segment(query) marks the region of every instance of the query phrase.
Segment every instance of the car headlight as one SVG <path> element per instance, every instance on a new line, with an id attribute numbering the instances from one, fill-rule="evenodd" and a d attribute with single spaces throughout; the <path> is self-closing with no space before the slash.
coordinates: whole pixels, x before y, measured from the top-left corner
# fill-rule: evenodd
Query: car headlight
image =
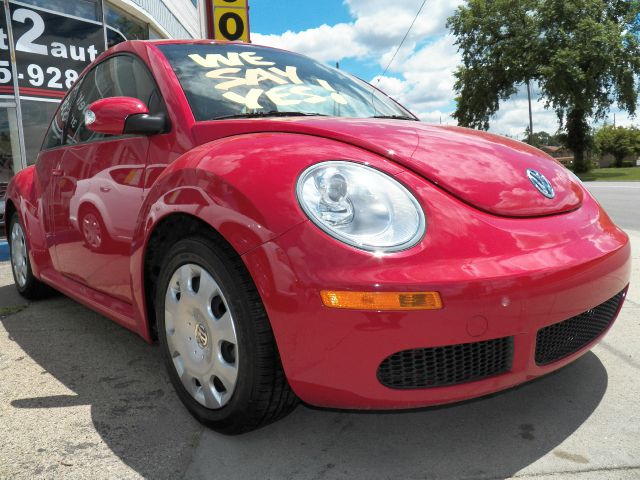
<path id="1" fill-rule="evenodd" d="M 303 172 L 297 183 L 297 195 L 299 203 L 308 217 L 319 227 L 333 237 L 349 245 L 368 251 L 395 252 L 413 247 L 423 237 L 426 227 L 424 212 L 416 199 L 404 186 L 388 175 L 368 166 L 345 161 L 330 161 L 314 165 Z"/>

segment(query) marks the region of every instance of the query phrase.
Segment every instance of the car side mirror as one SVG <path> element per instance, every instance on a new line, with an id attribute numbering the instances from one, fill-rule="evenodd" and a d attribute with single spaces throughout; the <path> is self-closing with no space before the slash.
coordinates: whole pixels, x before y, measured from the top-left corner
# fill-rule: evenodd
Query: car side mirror
<path id="1" fill-rule="evenodd" d="M 111 97 L 94 101 L 85 111 L 85 126 L 90 130 L 97 133 L 116 135 L 131 134 L 151 135 L 161 133 L 166 130 L 167 120 L 165 114 L 150 115 L 147 106 L 140 100 L 130 97 Z"/>

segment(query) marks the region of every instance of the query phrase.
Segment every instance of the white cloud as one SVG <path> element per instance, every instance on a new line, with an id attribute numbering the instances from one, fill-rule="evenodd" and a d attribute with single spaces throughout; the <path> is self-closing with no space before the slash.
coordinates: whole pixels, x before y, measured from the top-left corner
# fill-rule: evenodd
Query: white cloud
<path id="1" fill-rule="evenodd" d="M 452 125 L 457 125 L 456 120 L 451 117 L 451 112 L 447 111 L 435 110 L 431 110 L 426 112 L 413 112 L 418 114 L 422 121 L 433 124 Z"/>
<path id="2" fill-rule="evenodd" d="M 355 20 L 351 23 L 342 23 L 331 26 L 325 25 L 299 32 L 288 31 L 280 35 L 251 34 L 255 43 L 282 48 L 305 54 L 323 62 L 331 63 L 353 58 L 377 64 L 382 72 L 390 62 L 401 40 L 414 18 L 422 0 L 398 0 L 392 3 L 385 0 L 344 0 Z M 452 121 L 446 108 L 452 109 L 454 74 L 459 58 L 451 36 L 446 35 L 446 20 L 461 1 L 437 0 L 428 3 L 416 22 L 402 49 L 398 52 L 384 79 L 377 86 L 424 119 L 435 118 L 433 112 L 443 110 L 448 121 Z M 376 85 L 379 77 L 368 79 Z"/>
<path id="3" fill-rule="evenodd" d="M 598 121 L 595 125 L 599 127 L 605 123 L 612 124 L 614 123 L 618 126 L 640 126 L 640 106 L 639 104 L 637 110 L 635 118 L 631 116 L 626 112 L 621 110 L 618 106 L 614 104 L 606 118 L 603 120 Z"/>
<path id="4" fill-rule="evenodd" d="M 263 35 L 259 33 L 251 33 L 255 43 L 284 48 L 305 54 L 322 61 L 339 61 L 346 58 L 358 58 L 367 57 L 379 60 L 381 64 L 390 59 L 414 19 L 423 0 L 396 0 L 392 2 L 385 0 L 344 0 L 354 19 L 352 23 L 342 23 L 331 26 L 325 25 L 299 32 L 288 31 L 280 35 Z M 430 0 L 416 21 L 406 42 L 406 54 L 412 53 L 418 40 L 443 35 L 446 30 L 446 20 L 454 11 L 461 0 Z"/>
<path id="5" fill-rule="evenodd" d="M 365 44 L 355 40 L 355 31 L 352 24 L 341 23 L 333 26 L 323 25 L 319 27 L 299 32 L 288 31 L 280 35 L 263 35 L 259 33 L 252 33 L 252 40 L 255 44 L 276 47 L 307 55 L 321 62 L 327 62 L 338 61 L 344 58 L 362 58 L 367 56 L 369 51 Z"/>
<path id="6" fill-rule="evenodd" d="M 392 45 L 381 43 L 381 49 L 397 46 L 414 18 L 423 0 L 395 0 L 391 2 L 387 0 L 344 0 L 356 22 L 358 31 L 362 38 L 373 41 L 374 46 L 385 40 L 392 42 Z M 412 38 L 420 38 L 445 34 L 446 29 L 446 20 L 454 11 L 457 6 L 464 3 L 460 0 L 429 0 L 426 4 L 421 14 L 416 21 L 412 31 Z"/>
<path id="7" fill-rule="evenodd" d="M 502 102 L 499 111 L 491 120 L 491 132 L 520 139 L 525 139 L 525 132 L 529 124 L 528 100 L 524 86 L 512 99 Z M 539 99 L 539 92 L 536 86 L 532 91 L 532 104 L 533 126 L 534 132 L 545 131 L 551 134 L 556 133 L 560 127 L 557 114 L 552 108 L 544 109 L 545 101 Z M 611 124 L 615 121 L 616 125 L 623 126 L 639 125 L 639 119 L 631 117 L 628 113 L 621 110 L 614 103 L 606 119 L 607 123 Z M 599 128 L 606 120 L 591 123 L 594 127 Z"/>
<path id="8" fill-rule="evenodd" d="M 407 82 L 394 77 L 383 76 L 377 76 L 370 82 L 375 86 L 386 93 L 386 94 L 403 103 L 403 98 L 407 89 Z"/>
<path id="9" fill-rule="evenodd" d="M 529 125 L 528 99 L 524 98 L 518 98 L 509 100 L 501 103 L 500 109 L 491 121 L 491 131 L 498 134 L 505 135 L 523 140 L 525 132 Z M 533 126 L 534 132 L 543 130 L 549 133 L 553 134 L 559 129 L 558 118 L 554 110 L 544 110 L 544 102 L 540 102 L 532 100 Z"/>
<path id="10" fill-rule="evenodd" d="M 401 64 L 401 73 L 408 83 L 408 88 L 404 101 L 416 111 L 428 110 L 436 107 L 442 108 L 451 104 L 453 99 L 454 73 L 460 60 L 456 49 L 453 45 L 453 38 L 448 35 L 428 44 L 417 52 L 410 58 Z"/>

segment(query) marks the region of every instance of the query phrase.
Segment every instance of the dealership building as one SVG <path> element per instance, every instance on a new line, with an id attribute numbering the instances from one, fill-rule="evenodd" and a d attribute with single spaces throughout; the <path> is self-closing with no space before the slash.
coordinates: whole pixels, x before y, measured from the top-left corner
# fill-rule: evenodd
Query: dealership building
<path id="1" fill-rule="evenodd" d="M 127 39 L 147 39 L 170 38 L 185 39 L 203 37 L 202 7 L 197 0 L 22 0 L 3 2 L 0 13 L 0 201 L 4 195 L 6 184 L 16 172 L 35 162 L 42 140 L 59 102 L 78 75 L 93 59 L 107 48 Z"/>

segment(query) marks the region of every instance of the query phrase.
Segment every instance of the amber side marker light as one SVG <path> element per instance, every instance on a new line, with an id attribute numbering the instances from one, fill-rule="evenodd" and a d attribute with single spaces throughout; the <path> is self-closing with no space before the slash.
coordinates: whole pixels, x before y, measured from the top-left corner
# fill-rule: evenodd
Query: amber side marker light
<path id="1" fill-rule="evenodd" d="M 384 311 L 389 310 L 397 311 L 416 310 L 435 310 L 444 308 L 439 292 L 409 292 L 405 293 L 393 292 L 359 292 L 322 290 L 321 297 L 324 305 L 331 308 Z"/>

